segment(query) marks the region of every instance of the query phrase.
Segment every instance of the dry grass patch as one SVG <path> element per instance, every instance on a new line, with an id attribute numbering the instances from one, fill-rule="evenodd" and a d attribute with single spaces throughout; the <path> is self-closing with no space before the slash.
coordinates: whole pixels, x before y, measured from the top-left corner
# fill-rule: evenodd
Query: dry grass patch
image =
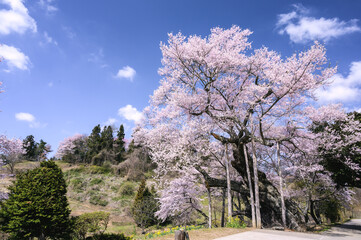
<path id="1" fill-rule="evenodd" d="M 189 231 L 189 236 L 191 240 L 209 240 L 218 238 L 243 232 L 248 231 L 251 229 L 249 228 L 244 228 L 240 229 L 232 228 L 213 228 L 211 229 L 203 229 L 193 230 Z M 151 239 L 158 240 L 174 240 L 174 234 L 170 234 L 168 235 L 157 237 Z"/>

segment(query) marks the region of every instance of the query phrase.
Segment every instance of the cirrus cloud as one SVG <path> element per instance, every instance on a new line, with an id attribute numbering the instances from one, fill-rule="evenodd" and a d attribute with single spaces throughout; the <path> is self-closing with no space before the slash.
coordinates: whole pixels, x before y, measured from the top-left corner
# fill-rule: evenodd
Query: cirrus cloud
<path id="1" fill-rule="evenodd" d="M 118 115 L 126 119 L 126 120 L 133 121 L 137 123 L 138 122 L 143 118 L 143 114 L 134 107 L 133 106 L 128 104 L 124 107 L 120 108 L 118 111 Z"/>
<path id="2" fill-rule="evenodd" d="M 361 32 L 361 28 L 357 24 L 359 19 L 352 19 L 349 21 L 344 21 L 337 18 L 317 18 L 309 16 L 309 10 L 300 4 L 294 4 L 293 6 L 294 10 L 288 13 L 278 15 L 277 28 L 279 29 L 278 33 L 282 35 L 285 34 L 289 35 L 291 41 L 295 43 L 305 43 L 311 41 L 317 40 L 328 41 L 334 38 L 337 38 L 344 35 L 356 32 Z"/>

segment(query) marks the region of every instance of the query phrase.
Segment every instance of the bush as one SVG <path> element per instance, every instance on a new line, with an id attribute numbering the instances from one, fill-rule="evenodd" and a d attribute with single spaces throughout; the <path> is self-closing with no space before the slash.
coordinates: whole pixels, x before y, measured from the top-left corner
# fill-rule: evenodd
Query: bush
<path id="1" fill-rule="evenodd" d="M 240 219 L 237 215 L 234 219 L 233 217 L 228 217 L 228 222 L 226 223 L 226 227 L 233 228 L 245 228 L 246 226 L 246 224 L 242 221 Z"/>
<path id="2" fill-rule="evenodd" d="M 127 182 L 125 182 L 122 186 L 120 190 L 120 194 L 126 196 L 133 196 L 135 191 L 135 187 L 133 183 Z"/>
<path id="3" fill-rule="evenodd" d="M 150 160 L 147 150 L 144 148 L 137 148 L 130 153 L 126 161 L 120 163 L 116 168 L 116 173 L 121 176 L 126 178 L 127 180 L 134 181 L 140 181 L 138 180 L 144 178 L 144 173 L 150 171 L 156 167 L 154 163 Z"/>
<path id="4" fill-rule="evenodd" d="M 108 201 L 107 201 L 100 196 L 98 195 L 91 195 L 89 201 L 91 204 L 95 205 L 106 206 L 108 205 Z"/>
<path id="5" fill-rule="evenodd" d="M 130 240 L 133 238 L 129 237 L 128 237 L 123 234 L 106 233 L 102 234 L 96 234 L 91 237 L 92 238 L 87 238 L 87 240 L 89 239 L 90 240 Z"/>
<path id="6" fill-rule="evenodd" d="M 74 190 L 74 191 L 78 192 L 82 192 L 86 189 L 87 183 L 81 178 L 75 178 L 70 181 L 70 185 L 72 185 L 72 186 Z"/>
<path id="7" fill-rule="evenodd" d="M 107 174 L 111 172 L 112 171 L 111 167 L 108 166 L 110 165 L 99 166 L 93 165 L 89 167 L 89 173 L 94 174 Z"/>
<path id="8" fill-rule="evenodd" d="M 76 238 L 79 239 L 86 239 L 86 236 L 88 233 L 103 234 L 107 228 L 109 221 L 110 213 L 106 212 L 98 211 L 100 212 L 85 213 L 79 216 L 73 218 L 74 224 L 74 233 Z"/>
<path id="9" fill-rule="evenodd" d="M 342 207 L 342 206 L 338 199 L 332 198 L 331 198 L 326 201 L 322 202 L 320 207 L 321 213 L 323 213 L 327 219 L 328 218 L 331 222 L 331 223 L 335 223 L 341 220 L 341 214 L 340 214 Z"/>
<path id="10" fill-rule="evenodd" d="M 102 184 L 104 184 L 104 181 L 102 179 L 98 178 L 95 178 L 90 181 L 90 186 Z"/>

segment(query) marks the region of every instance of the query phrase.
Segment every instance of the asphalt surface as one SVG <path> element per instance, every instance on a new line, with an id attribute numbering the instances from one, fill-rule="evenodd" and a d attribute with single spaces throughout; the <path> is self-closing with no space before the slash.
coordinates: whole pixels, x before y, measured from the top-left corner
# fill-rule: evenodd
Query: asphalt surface
<path id="1" fill-rule="evenodd" d="M 254 230 L 232 235 L 215 239 L 218 240 L 279 240 L 304 240 L 308 239 L 329 240 L 361 240 L 361 219 L 352 219 L 346 223 L 341 225 L 336 226 L 327 231 L 323 232 L 320 234 L 305 233 L 295 232 L 286 232 L 282 231 L 261 229 L 259 230 Z"/>

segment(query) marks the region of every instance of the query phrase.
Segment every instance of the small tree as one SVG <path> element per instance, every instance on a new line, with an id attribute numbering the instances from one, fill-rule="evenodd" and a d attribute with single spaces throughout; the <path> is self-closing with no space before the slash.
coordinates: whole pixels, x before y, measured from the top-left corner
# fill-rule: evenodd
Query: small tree
<path id="1" fill-rule="evenodd" d="M 97 211 L 99 212 L 85 213 L 79 216 L 75 217 L 75 221 L 74 232 L 78 240 L 79 239 L 86 239 L 86 236 L 88 233 L 103 234 L 107 228 L 109 222 L 110 214 L 111 213 L 101 211 Z"/>
<path id="2" fill-rule="evenodd" d="M 15 165 L 22 160 L 21 159 L 21 158 L 24 152 L 23 146 L 22 145 L 22 141 L 19 139 L 10 139 L 8 138 L 4 135 L 0 135 L 0 162 L 5 165 L 9 170 L 11 174 L 13 174 L 15 169 Z"/>
<path id="3" fill-rule="evenodd" d="M 52 161 L 41 162 L 40 167 L 18 175 L 16 180 L 13 185 L 9 187 L 10 192 L 8 199 L 0 204 L 0 217 L 3 221 L 0 228 L 5 232 L 9 233 L 15 239 L 27 239 L 36 237 L 40 240 L 44 240 L 48 237 L 56 239 L 64 239 L 70 232 L 71 226 L 69 217 L 70 211 L 66 195 L 66 184 L 61 169 Z"/>
<path id="4" fill-rule="evenodd" d="M 52 151 L 51 148 L 51 146 L 41 139 L 39 143 L 37 148 L 36 155 L 38 161 L 43 161 L 47 159 L 47 154 Z"/>
<path id="5" fill-rule="evenodd" d="M 155 213 L 159 208 L 159 204 L 157 200 L 155 198 L 155 193 L 152 193 L 146 186 L 146 181 L 143 179 L 140 185 L 132 206 L 131 211 L 133 218 L 137 225 L 142 229 L 142 230 L 143 235 L 145 232 L 145 228 L 146 228 L 157 223 L 157 218 L 155 217 Z"/>

